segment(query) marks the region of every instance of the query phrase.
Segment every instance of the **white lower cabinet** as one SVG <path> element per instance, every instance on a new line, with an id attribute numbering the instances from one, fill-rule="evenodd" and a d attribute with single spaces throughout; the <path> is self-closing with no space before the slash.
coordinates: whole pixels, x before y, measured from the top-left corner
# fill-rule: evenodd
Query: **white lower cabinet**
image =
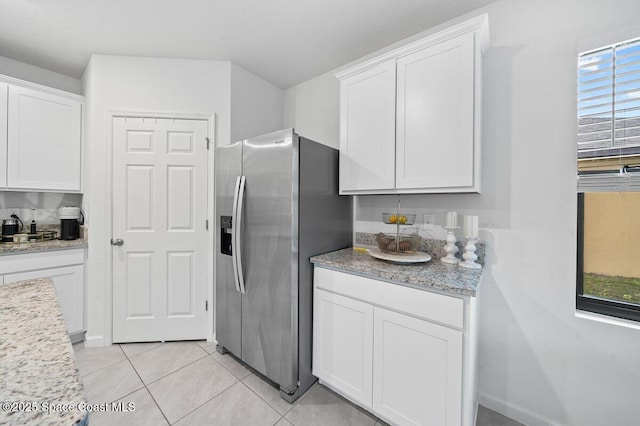
<path id="1" fill-rule="evenodd" d="M 356 300 L 321 290 L 316 290 L 314 296 L 314 317 L 313 346 L 314 350 L 313 367 L 313 374 L 331 383 L 333 388 L 347 394 L 365 408 L 371 408 L 372 404 L 373 333 L 373 306 Z"/>
<path id="2" fill-rule="evenodd" d="M 405 425 L 472 426 L 475 419 L 477 386 L 475 378 L 475 340 L 468 331 L 475 330 L 473 308 L 475 298 L 453 297 L 316 267 L 314 273 L 313 373 L 321 382 L 352 401 L 392 424 Z"/>
<path id="3" fill-rule="evenodd" d="M 373 409 L 387 419 L 398 424 L 433 425 L 461 425 L 462 343 L 462 332 L 381 308 L 374 309 L 374 324 Z"/>
<path id="4" fill-rule="evenodd" d="M 72 341 L 82 340 L 84 328 L 84 249 L 6 256 L 3 260 L 3 266 L 9 273 L 4 274 L 4 285 L 19 281 L 41 278 L 52 278 L 56 293 L 64 318 L 68 333 Z"/>

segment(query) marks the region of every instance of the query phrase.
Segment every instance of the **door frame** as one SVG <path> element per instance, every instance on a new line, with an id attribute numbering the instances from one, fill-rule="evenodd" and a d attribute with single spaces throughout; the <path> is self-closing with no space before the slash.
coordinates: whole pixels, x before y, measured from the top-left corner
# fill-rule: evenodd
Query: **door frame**
<path id="1" fill-rule="evenodd" d="M 214 295 L 214 252 L 215 224 L 214 207 L 215 197 L 214 190 L 215 186 L 214 177 L 214 152 L 217 145 L 216 134 L 216 114 L 195 114 L 176 112 L 138 111 L 112 111 L 106 111 L 105 130 L 105 139 L 109 144 L 108 148 L 109 155 L 106 161 L 108 165 L 105 177 L 105 200 L 104 223 L 109 235 L 97 236 L 105 238 L 104 244 L 108 245 L 107 258 L 103 272 L 106 278 L 104 313 L 104 345 L 109 347 L 113 342 L 113 252 L 108 239 L 113 237 L 113 168 L 114 164 L 113 155 L 114 142 L 113 137 L 113 122 L 115 118 L 171 119 L 194 120 L 207 121 L 207 136 L 210 142 L 207 159 L 207 219 L 209 223 L 207 259 L 207 299 L 209 303 L 209 309 L 206 316 L 207 326 L 206 338 L 210 342 L 214 342 L 214 312 L 215 304 L 213 299 Z"/>

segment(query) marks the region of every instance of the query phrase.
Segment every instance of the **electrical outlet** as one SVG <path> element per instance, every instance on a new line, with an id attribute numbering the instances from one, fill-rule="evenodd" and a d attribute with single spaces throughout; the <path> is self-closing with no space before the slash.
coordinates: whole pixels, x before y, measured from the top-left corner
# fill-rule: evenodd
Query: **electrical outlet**
<path id="1" fill-rule="evenodd" d="M 423 229 L 429 231 L 430 231 L 434 230 L 435 220 L 435 215 L 433 214 L 424 214 L 424 222 Z"/>

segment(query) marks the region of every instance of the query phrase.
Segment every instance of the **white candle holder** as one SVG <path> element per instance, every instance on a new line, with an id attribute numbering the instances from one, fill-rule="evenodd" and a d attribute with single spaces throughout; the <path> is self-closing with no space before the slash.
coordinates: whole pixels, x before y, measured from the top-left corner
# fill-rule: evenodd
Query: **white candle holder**
<path id="1" fill-rule="evenodd" d="M 452 264 L 457 264 L 461 261 L 455 255 L 459 250 L 455 243 L 457 240 L 453 230 L 460 228 L 457 226 L 445 226 L 444 228 L 448 230 L 448 233 L 446 239 L 447 243 L 444 247 L 445 252 L 447 253 L 446 256 L 441 258 L 441 262 Z"/>
<path id="2" fill-rule="evenodd" d="M 482 266 L 474 261 L 479 257 L 475 254 L 476 248 L 475 242 L 476 243 L 478 239 L 477 237 L 468 237 L 465 247 L 464 246 L 465 251 L 463 255 L 464 260 L 458 264 L 461 267 L 471 269 L 480 269 Z"/>

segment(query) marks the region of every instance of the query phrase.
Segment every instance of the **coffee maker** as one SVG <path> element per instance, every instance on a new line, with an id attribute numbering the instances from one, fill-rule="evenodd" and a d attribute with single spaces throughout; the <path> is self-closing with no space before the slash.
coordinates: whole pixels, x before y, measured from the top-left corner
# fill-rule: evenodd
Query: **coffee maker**
<path id="1" fill-rule="evenodd" d="M 74 240 L 79 238 L 79 231 L 80 207 L 60 207 L 58 211 L 61 222 L 60 228 L 61 232 L 60 236 L 60 240 Z"/>

